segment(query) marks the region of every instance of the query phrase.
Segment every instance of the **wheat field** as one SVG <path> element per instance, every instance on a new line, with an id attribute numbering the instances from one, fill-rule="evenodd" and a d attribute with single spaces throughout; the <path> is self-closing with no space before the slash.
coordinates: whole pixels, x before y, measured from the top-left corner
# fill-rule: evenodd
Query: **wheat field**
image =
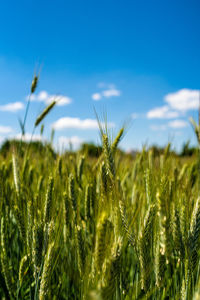
<path id="1" fill-rule="evenodd" d="M 5 153 L 0 156 L 0 216 L 1 220 L 0 237 L 0 299 L 64 299 L 107 300 L 156 299 L 200 299 L 200 279 L 199 275 L 200 263 L 200 172 L 199 148 L 192 157 L 184 159 L 171 152 L 169 143 L 162 154 L 157 155 L 153 150 L 144 150 L 133 158 L 118 150 L 118 145 L 124 133 L 123 127 L 112 141 L 107 130 L 100 127 L 103 152 L 96 158 L 92 158 L 84 151 L 56 154 L 48 144 L 35 148 L 30 144 L 16 143 Z M 55 104 L 54 101 L 35 121 L 36 128 Z M 197 137 L 199 137 L 199 126 L 192 120 Z"/>

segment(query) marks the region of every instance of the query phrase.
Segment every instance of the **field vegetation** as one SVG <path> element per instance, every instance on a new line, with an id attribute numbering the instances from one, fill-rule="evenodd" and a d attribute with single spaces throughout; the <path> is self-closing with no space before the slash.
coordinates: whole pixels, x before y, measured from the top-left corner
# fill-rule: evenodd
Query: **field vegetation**
<path id="1" fill-rule="evenodd" d="M 118 150 L 118 145 L 124 133 L 123 127 L 115 138 L 111 139 L 106 129 L 100 126 L 102 146 L 95 151 L 85 145 L 80 151 L 61 154 L 55 153 L 50 144 L 15 142 L 8 142 L 3 145 L 0 155 L 0 261 L 0 299 L 64 299 L 107 300 L 156 299 L 200 299 L 200 279 L 199 275 L 200 265 L 200 164 L 198 147 L 188 156 L 189 145 L 185 146 L 185 151 L 181 157 L 170 150 L 170 144 L 162 151 L 156 151 L 154 146 L 148 150 L 144 149 L 134 157 Z M 36 122 L 35 127 L 39 125 L 50 110 L 46 109 Z M 199 141 L 199 126 L 192 120 Z"/>

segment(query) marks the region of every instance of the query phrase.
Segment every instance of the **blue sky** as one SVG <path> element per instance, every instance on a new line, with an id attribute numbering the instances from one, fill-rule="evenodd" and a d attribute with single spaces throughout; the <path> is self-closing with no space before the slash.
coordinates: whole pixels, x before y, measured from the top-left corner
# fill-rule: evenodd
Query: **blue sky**
<path id="1" fill-rule="evenodd" d="M 33 73 L 41 69 L 39 84 L 31 103 L 26 129 L 28 140 L 36 117 L 55 95 L 61 99 L 59 104 L 46 119 L 44 135 L 49 138 L 52 127 L 56 128 L 55 141 L 57 145 L 67 145 L 70 139 L 75 147 L 82 141 L 88 141 L 99 142 L 99 138 L 94 107 L 102 121 L 106 113 L 111 132 L 115 134 L 124 122 L 128 122 L 129 126 L 125 137 L 121 144 L 124 149 L 140 148 L 145 144 L 153 144 L 164 145 L 170 140 L 177 149 L 188 139 L 195 143 L 194 134 L 188 120 L 190 116 L 196 119 L 199 98 L 200 80 L 199 76 L 200 64 L 199 54 L 200 48 L 199 1 L 138 1 L 132 0 L 116 1 L 80 1 L 31 1 L 2 1 L 0 5 L 0 142 L 7 137 L 19 136 L 20 131 L 18 121 L 19 116 L 23 119 Z M 39 130 L 35 132 L 37 138 L 39 134 Z"/>

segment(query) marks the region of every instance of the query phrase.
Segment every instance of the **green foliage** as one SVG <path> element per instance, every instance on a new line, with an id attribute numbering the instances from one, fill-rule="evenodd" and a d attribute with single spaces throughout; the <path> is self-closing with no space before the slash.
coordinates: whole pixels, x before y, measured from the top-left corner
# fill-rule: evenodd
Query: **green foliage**
<path id="1" fill-rule="evenodd" d="M 24 156 L 27 149 L 27 147 L 28 143 L 23 141 L 15 140 L 6 140 L 1 146 L 0 151 L 0 155 L 1 155 L 5 158 L 10 154 L 12 149 L 20 149 L 18 156 Z M 30 145 L 31 151 L 36 153 L 36 155 L 40 154 L 41 155 L 47 155 L 54 158 L 56 157 L 56 155 L 53 149 L 50 144 L 46 143 L 45 144 L 39 141 L 32 141 Z"/>
<path id="2" fill-rule="evenodd" d="M 102 151 L 102 147 L 100 146 L 95 146 L 95 145 L 91 143 L 89 144 L 83 143 L 81 146 L 81 147 L 80 151 L 90 157 L 99 157 L 101 155 Z"/>
<path id="3" fill-rule="evenodd" d="M 196 148 L 194 147 L 190 147 L 189 144 L 189 140 L 188 142 L 184 143 L 182 147 L 180 155 L 183 156 L 191 156 L 195 154 L 196 152 Z"/>

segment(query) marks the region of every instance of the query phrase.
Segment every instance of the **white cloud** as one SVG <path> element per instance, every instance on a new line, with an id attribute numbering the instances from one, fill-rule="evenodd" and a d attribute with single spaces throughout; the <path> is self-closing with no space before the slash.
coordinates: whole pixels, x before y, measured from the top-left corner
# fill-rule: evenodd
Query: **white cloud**
<path id="1" fill-rule="evenodd" d="M 115 87 L 115 85 L 111 83 L 112 84 L 108 84 L 104 82 L 99 82 L 97 85 L 97 87 L 103 89 L 101 88 L 110 89 L 114 89 Z"/>
<path id="2" fill-rule="evenodd" d="M 72 99 L 66 96 L 62 95 L 50 95 L 45 91 L 41 91 L 40 93 L 36 95 L 36 94 L 31 95 L 30 100 L 32 101 L 43 102 L 47 105 L 51 103 L 54 100 L 56 100 L 58 106 L 62 106 L 70 104 L 72 101 Z M 28 101 L 28 96 L 27 99 Z"/>
<path id="3" fill-rule="evenodd" d="M 0 133 L 3 134 L 7 134 L 13 132 L 13 129 L 11 127 L 7 126 L 0 126 Z"/>
<path id="4" fill-rule="evenodd" d="M 92 98 L 94 101 L 98 101 L 101 100 L 102 96 L 100 93 L 94 93 L 93 95 L 92 93 Z"/>
<path id="5" fill-rule="evenodd" d="M 12 102 L 14 103 L 10 103 L 3 105 L 0 106 L 0 111 L 12 112 L 16 112 L 23 109 L 24 108 L 24 104 L 21 102 Z"/>
<path id="6" fill-rule="evenodd" d="M 179 116 L 179 112 L 171 110 L 170 109 L 168 106 L 161 106 L 163 107 L 158 107 L 151 110 L 147 113 L 147 118 L 150 119 L 155 118 L 162 119 L 166 119 L 175 118 Z"/>
<path id="7" fill-rule="evenodd" d="M 114 97 L 112 96 L 117 96 L 117 97 L 121 95 L 121 92 L 118 90 L 114 88 L 112 88 L 110 89 L 104 90 L 102 93 L 103 96 L 107 98 Z"/>
<path id="8" fill-rule="evenodd" d="M 161 131 L 169 129 L 179 129 L 184 128 L 188 126 L 188 122 L 187 122 L 183 120 L 178 119 L 176 120 L 171 121 L 166 124 L 156 125 L 152 125 L 150 126 L 151 130 L 156 131 Z"/>
<path id="9" fill-rule="evenodd" d="M 82 120 L 79 118 L 64 117 L 59 119 L 54 123 L 52 125 L 53 128 L 57 130 L 61 130 L 70 128 L 79 129 L 84 129 L 82 130 L 89 129 L 98 129 L 98 123 L 96 120 L 92 119 L 86 119 Z M 114 127 L 114 123 L 108 123 L 107 126 L 110 127 Z M 102 123 L 101 123 L 103 127 L 106 124 Z"/>
<path id="10" fill-rule="evenodd" d="M 154 119 L 152 118 L 163 119 L 173 119 L 185 114 L 188 110 L 192 110 L 197 109 L 199 108 L 200 98 L 200 91 L 196 90 L 184 89 L 182 89 L 176 92 L 167 94 L 164 98 L 164 101 L 168 104 L 160 107 L 157 107 L 149 111 L 146 115 L 148 119 Z"/>
<path id="11" fill-rule="evenodd" d="M 102 99 L 102 98 L 119 97 L 121 95 L 121 91 L 116 88 L 114 84 L 110 84 L 100 83 L 98 85 L 99 88 L 104 88 L 104 90 L 100 92 L 92 94 L 92 98 L 94 101 L 98 101 Z"/>
<path id="12" fill-rule="evenodd" d="M 72 99 L 65 96 L 58 96 L 60 97 L 56 96 L 50 96 L 46 102 L 48 104 L 49 104 L 54 100 L 58 101 L 57 102 L 57 105 L 60 106 L 62 106 L 70 104 L 72 100 L 70 100 Z"/>
<path id="13" fill-rule="evenodd" d="M 175 120 L 170 122 L 169 121 L 168 126 L 171 128 L 184 128 L 188 126 L 188 122 L 187 122 L 183 120 Z"/>
<path id="14" fill-rule="evenodd" d="M 162 131 L 167 129 L 167 125 L 152 125 L 150 126 L 151 130 L 156 131 Z"/>
<path id="15" fill-rule="evenodd" d="M 58 99 L 57 105 L 60 106 L 62 106 L 70 104 L 72 102 L 71 98 L 64 96 L 62 96 L 62 97 Z"/>
<path id="16" fill-rule="evenodd" d="M 83 139 L 82 139 L 77 136 L 68 137 L 64 136 L 60 136 L 58 139 L 58 147 L 60 150 L 68 148 L 72 145 L 73 149 L 75 149 L 79 148 L 82 143 L 83 143 Z"/>
<path id="17" fill-rule="evenodd" d="M 39 96 L 37 96 L 39 101 L 47 101 L 45 100 L 49 98 L 49 97 L 48 93 L 46 91 L 42 91 L 37 95 Z"/>
<path id="18" fill-rule="evenodd" d="M 182 89 L 178 91 L 177 92 L 166 95 L 164 99 L 172 109 L 176 109 L 176 110 L 185 112 L 185 111 L 194 109 L 198 109 L 199 105 L 199 102 L 200 92 L 197 90 Z"/>

